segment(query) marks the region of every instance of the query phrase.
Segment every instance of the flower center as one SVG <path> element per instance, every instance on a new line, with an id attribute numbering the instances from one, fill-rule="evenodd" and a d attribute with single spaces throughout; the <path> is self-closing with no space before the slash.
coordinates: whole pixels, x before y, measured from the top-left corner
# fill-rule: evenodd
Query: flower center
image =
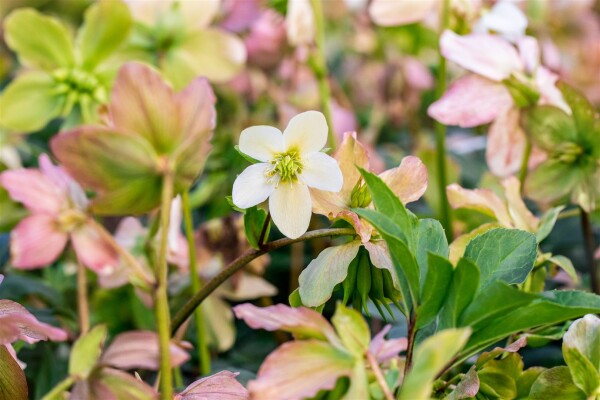
<path id="1" fill-rule="evenodd" d="M 78 210 L 69 209 L 60 213 L 57 218 L 56 221 L 59 230 L 67 233 L 72 231 L 84 222 L 86 218 L 85 214 Z"/>
<path id="2" fill-rule="evenodd" d="M 277 175 L 280 177 L 280 181 L 290 183 L 297 181 L 297 175 L 302 172 L 303 166 L 299 152 L 294 150 L 277 154 L 269 163 L 273 166 L 267 170 L 266 175 L 270 179 Z"/>

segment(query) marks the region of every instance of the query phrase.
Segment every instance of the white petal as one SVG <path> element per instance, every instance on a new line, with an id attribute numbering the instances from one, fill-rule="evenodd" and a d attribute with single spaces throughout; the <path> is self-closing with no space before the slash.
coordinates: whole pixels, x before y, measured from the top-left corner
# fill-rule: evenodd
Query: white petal
<path id="1" fill-rule="evenodd" d="M 262 161 L 268 161 L 272 159 L 274 154 L 284 151 L 284 142 L 282 134 L 280 130 L 274 127 L 268 126 L 253 126 L 243 130 L 240 136 L 239 143 L 239 147 L 240 151 L 257 160 Z"/>
<path id="2" fill-rule="evenodd" d="M 266 169 L 270 167 L 268 163 L 257 163 L 246 168 L 236 179 L 233 186 L 232 197 L 233 202 L 237 207 L 245 209 L 258 204 L 264 201 L 272 194 L 275 187 L 275 182 L 269 183 L 265 174 Z"/>
<path id="3" fill-rule="evenodd" d="M 326 145 L 328 134 L 328 128 L 326 120 L 323 114 L 317 111 L 308 111 L 297 115 L 290 120 L 283 134 L 285 145 L 287 149 L 291 149 L 296 148 L 302 155 L 306 155 L 320 151 Z"/>
<path id="4" fill-rule="evenodd" d="M 343 176 L 337 161 L 333 158 L 321 152 L 316 152 L 303 159 L 303 169 L 300 178 L 302 180 L 310 187 L 325 191 L 338 192 L 341 190 L 343 183 Z"/>
<path id="5" fill-rule="evenodd" d="M 308 187 L 302 183 L 298 182 L 294 184 L 282 183 L 274 190 L 269 199 L 269 209 L 274 223 L 278 228 L 286 237 L 294 239 L 302 235 L 307 231 L 311 217 L 312 203 Z"/>

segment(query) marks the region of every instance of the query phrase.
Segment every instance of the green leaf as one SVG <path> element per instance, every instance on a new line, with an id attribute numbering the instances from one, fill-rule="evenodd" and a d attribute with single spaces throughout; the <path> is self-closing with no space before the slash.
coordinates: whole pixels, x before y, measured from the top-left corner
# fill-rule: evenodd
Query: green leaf
<path id="1" fill-rule="evenodd" d="M 594 365 L 583 355 L 575 348 L 563 348 L 563 356 L 569 368 L 573 382 L 588 396 L 592 396 L 597 393 L 600 388 L 600 375 Z"/>
<path id="2" fill-rule="evenodd" d="M 416 330 L 430 323 L 435 317 L 443 305 L 448 293 L 448 289 L 452 281 L 453 267 L 451 263 L 445 258 L 433 253 L 429 253 L 428 260 L 429 267 L 424 282 L 420 298 L 420 302 L 416 312 L 417 316 L 416 323 Z"/>
<path id="3" fill-rule="evenodd" d="M 267 216 L 267 213 L 264 209 L 254 206 L 246 210 L 244 217 L 244 228 L 247 240 L 252 247 L 259 250 L 261 244 L 259 242 Z M 268 235 L 270 228 L 270 223 L 265 232 L 264 240 L 268 239 Z"/>
<path id="4" fill-rule="evenodd" d="M 303 306 L 299 291 L 299 288 L 297 288 L 289 295 L 288 299 L 289 305 L 294 308 L 297 308 Z"/>
<path id="5" fill-rule="evenodd" d="M 459 259 L 463 256 L 467 246 L 472 239 L 490 230 L 503 227 L 502 225 L 496 222 L 482 224 L 473 230 L 458 237 L 454 239 L 450 246 L 450 251 L 449 258 L 452 263 L 456 265 Z"/>
<path id="6" fill-rule="evenodd" d="M 55 83 L 51 76 L 41 71 L 31 71 L 23 74 L 19 76 L 8 85 L 0 96 L 0 126 L 7 128 L 9 130 L 21 132 L 29 132 L 36 131 L 42 128 L 52 119 L 58 117 L 62 109 L 64 102 L 64 97 L 55 94 Z"/>
<path id="7" fill-rule="evenodd" d="M 510 284 L 523 283 L 532 269 L 537 255 L 537 243 L 534 235 L 528 232 L 512 229 L 499 228 L 484 233 L 474 238 L 467 246 L 464 257 L 471 260 L 479 266 L 481 275 L 479 290 L 483 291 L 491 283 L 499 280 Z"/>
<path id="8" fill-rule="evenodd" d="M 335 314 L 332 318 L 332 322 L 342 342 L 348 351 L 359 359 L 361 359 L 369 347 L 370 339 L 370 334 L 368 326 L 361 314 L 356 310 L 345 307 L 342 303 L 338 303 Z"/>
<path id="9" fill-rule="evenodd" d="M 521 374 L 517 380 L 517 398 L 522 399 L 527 398 L 531 390 L 531 388 L 534 383 L 538 378 L 540 374 L 546 370 L 545 368 L 541 367 L 530 367 Z"/>
<path id="10" fill-rule="evenodd" d="M 0 345 L 0 399 L 7 400 L 28 400 L 28 387 L 25 375 L 22 369 L 12 356 L 4 345 Z"/>
<path id="11" fill-rule="evenodd" d="M 573 119 L 575 123 L 578 134 L 580 138 L 594 141 L 600 144 L 600 139 L 595 134 L 594 130 L 595 114 L 595 110 L 588 100 L 581 93 L 571 86 L 563 82 L 561 82 L 557 85 L 560 90 L 564 99 L 571 109 Z"/>
<path id="12" fill-rule="evenodd" d="M 497 360 L 493 359 L 486 362 L 478 372 L 480 383 L 480 391 L 485 394 L 493 398 L 510 399 L 516 398 L 517 392 L 517 385 L 516 381 L 521 374 L 523 369 L 523 363 L 521 357 L 516 353 L 509 353 L 503 358 Z"/>
<path id="13" fill-rule="evenodd" d="M 416 245 L 416 257 L 420 272 L 421 291 L 425 284 L 425 279 L 428 272 L 428 267 L 429 253 L 435 254 L 448 259 L 449 252 L 449 248 L 446 236 L 443 228 L 439 221 L 432 219 L 418 219 Z"/>
<path id="14" fill-rule="evenodd" d="M 566 206 L 558 206 L 560 207 L 555 207 L 547 211 L 543 216 L 540 221 L 539 226 L 536 233 L 536 239 L 538 243 L 541 243 L 551 232 L 554 227 L 558 217 L 560 213 Z"/>
<path id="15" fill-rule="evenodd" d="M 470 328 L 462 329 L 450 329 L 442 331 L 424 340 L 416 349 L 414 355 L 414 364 L 406 376 L 401 389 L 398 400 L 428 400 L 431 394 L 433 382 L 435 378 L 455 355 L 460 351 L 467 341 L 470 334 Z"/>
<path id="16" fill-rule="evenodd" d="M 482 326 L 490 323 L 489 320 L 498 316 L 507 314 L 512 310 L 527 305 L 539 297 L 529 293 L 523 292 L 501 281 L 491 282 L 485 290 L 478 293 L 469 306 L 465 309 L 460 318 L 459 323 L 460 326 L 470 326 L 475 330 Z"/>
<path id="17" fill-rule="evenodd" d="M 564 256 L 560 255 L 554 255 L 547 260 L 563 269 L 576 284 L 579 280 L 577 273 L 570 259 Z"/>
<path id="18" fill-rule="evenodd" d="M 531 138 L 534 144 L 546 151 L 551 152 L 555 151 L 558 146 L 566 142 L 577 143 L 577 130 L 573 118 L 560 109 L 553 106 L 538 106 L 524 110 L 521 115 L 521 121 L 522 125 Z"/>
<path id="19" fill-rule="evenodd" d="M 18 54 L 20 62 L 26 66 L 39 68 L 48 71 L 61 67 L 72 67 L 74 63 L 74 55 L 72 41 L 66 28 L 57 19 L 43 15 L 31 8 L 22 8 L 14 11 L 5 19 L 4 28 L 5 38 L 9 47 Z"/>
<path id="20" fill-rule="evenodd" d="M 562 349 L 564 358 L 570 370 L 572 378 L 575 384 L 589 396 L 595 394 L 600 388 L 600 319 L 594 315 L 590 314 L 574 322 L 564 336 Z"/>
<path id="21" fill-rule="evenodd" d="M 99 325 L 80 337 L 74 344 L 71 353 L 69 361 L 69 374 L 78 379 L 87 379 L 87 378 L 93 370 L 101 354 L 103 344 L 106 338 L 107 332 L 107 328 L 103 325 Z"/>
<path id="22" fill-rule="evenodd" d="M 91 70 L 102 61 L 111 55 L 111 53 L 121 45 L 128 36 L 132 23 L 131 16 L 128 8 L 122 1 L 108 0 L 103 0 L 94 4 L 85 11 L 84 22 L 78 34 L 77 41 L 81 54 L 83 69 Z"/>
<path id="23" fill-rule="evenodd" d="M 480 274 L 479 269 L 476 264 L 465 258 L 461 258 L 453 272 L 452 281 L 449 287 L 445 303 L 440 314 L 440 329 L 458 326 L 459 319 L 462 313 L 472 301 L 475 295 L 476 290 L 479 285 Z"/>
<path id="24" fill-rule="evenodd" d="M 586 400 L 586 396 L 573 382 L 568 368 L 564 366 L 560 366 L 543 371 L 533 384 L 530 391 L 528 399 L 533 400 L 546 400 L 550 399 L 571 400 Z"/>

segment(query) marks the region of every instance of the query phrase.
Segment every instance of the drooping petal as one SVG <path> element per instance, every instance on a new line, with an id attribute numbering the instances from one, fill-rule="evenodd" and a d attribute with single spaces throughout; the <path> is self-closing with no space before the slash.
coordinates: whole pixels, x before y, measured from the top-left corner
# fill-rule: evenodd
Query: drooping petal
<path id="1" fill-rule="evenodd" d="M 230 350 L 234 345 L 236 337 L 236 330 L 233 312 L 229 303 L 216 296 L 209 296 L 204 303 L 204 311 L 203 315 L 204 321 L 204 325 L 207 336 L 207 345 L 214 348 L 219 352 L 224 352 Z"/>
<path id="2" fill-rule="evenodd" d="M 305 340 L 285 343 L 267 357 L 259 369 L 257 379 L 249 383 L 248 387 L 253 399 L 260 400 L 298 400 L 313 397 L 321 390 L 332 389 L 338 379 L 343 376 L 349 376 L 355 363 L 354 357 L 349 354 L 334 347 L 330 343 L 314 340 Z"/>
<path id="3" fill-rule="evenodd" d="M 406 350 L 408 343 L 407 338 L 398 338 L 386 340 L 385 337 L 392 327 L 388 323 L 372 340 L 369 347 L 369 351 L 380 363 L 384 363 L 397 356 L 402 351 Z"/>
<path id="4" fill-rule="evenodd" d="M 267 179 L 266 172 L 271 165 L 267 163 L 258 163 L 248 167 L 238 176 L 234 182 L 232 193 L 232 201 L 237 207 L 245 209 L 261 203 L 267 199 L 274 192 L 276 183 Z"/>
<path id="5" fill-rule="evenodd" d="M 505 177 L 509 176 L 517 172 L 521 165 L 526 145 L 526 135 L 519 123 L 520 115 L 520 109 L 512 107 L 503 111 L 490 127 L 488 134 L 488 143 L 486 149 L 486 158 L 489 169 L 495 176 Z"/>
<path id="6" fill-rule="evenodd" d="M 512 227 L 512 220 L 506 206 L 498 196 L 491 189 L 465 189 L 455 183 L 447 186 L 448 201 L 453 208 L 465 208 L 475 210 L 498 220 L 503 226 Z"/>
<path id="7" fill-rule="evenodd" d="M 550 160 L 541 164 L 528 175 L 526 182 L 526 190 L 527 196 L 535 200 L 547 203 L 565 199 L 571 193 L 578 183 L 581 171 L 569 164 L 556 160 Z"/>
<path id="8" fill-rule="evenodd" d="M 496 119 L 501 111 L 513 104 L 512 98 L 506 87 L 493 81 L 473 74 L 469 74 L 459 79 L 451 85 L 443 96 L 428 108 L 428 115 L 441 123 L 448 125 L 455 125 L 463 127 L 473 127 L 489 123 Z"/>
<path id="9" fill-rule="evenodd" d="M 152 370 L 159 370 L 159 344 L 157 332 L 147 331 L 130 331 L 118 335 L 112 342 L 104 352 L 101 359 L 101 364 L 108 365 L 125 370 L 137 368 Z M 169 348 L 170 349 L 171 365 L 178 366 L 187 361 L 190 357 L 187 351 L 172 341 Z"/>
<path id="10" fill-rule="evenodd" d="M 536 232 L 539 224 L 539 219 L 533 215 L 529 209 L 526 206 L 521 195 L 521 185 L 519 181 L 516 177 L 512 176 L 502 181 L 502 185 L 505 190 L 505 195 L 507 200 L 508 210 L 514 222 L 516 228 L 532 232 Z"/>
<path id="11" fill-rule="evenodd" d="M 399 166 L 383 172 L 379 176 L 386 184 L 400 199 L 404 204 L 418 200 L 426 192 L 428 181 L 428 175 L 426 167 L 418 157 L 412 156 L 408 156 L 403 158 Z"/>
<path id="12" fill-rule="evenodd" d="M 264 126 L 255 126 L 244 129 L 240 135 L 239 142 L 239 148 L 241 152 L 259 161 L 266 162 L 273 159 L 273 156 L 277 153 L 282 153 L 285 149 L 282 133 L 278 128 L 262 125 Z"/>
<path id="13" fill-rule="evenodd" d="M 257 307 L 249 303 L 234 306 L 233 311 L 238 319 L 243 319 L 247 325 L 254 329 L 264 329 L 269 331 L 282 330 L 304 337 L 309 337 L 321 340 L 328 340 L 334 343 L 339 343 L 339 339 L 331 326 L 323 316 L 315 311 L 308 308 L 302 307 L 294 308 L 281 304 L 265 307 Z"/>
<path id="14" fill-rule="evenodd" d="M 536 84 L 541 96 L 538 103 L 541 105 L 551 105 L 560 108 L 567 114 L 571 114 L 571 110 L 569 106 L 566 102 L 560 90 L 556 86 L 559 77 L 548 69 L 540 65 L 537 69 L 534 77 Z"/>
<path id="15" fill-rule="evenodd" d="M 346 204 L 350 204 L 350 197 L 353 189 L 361 177 L 360 173 L 356 166 L 369 170 L 369 156 L 366 149 L 357 139 L 356 132 L 346 132 L 341 144 L 335 154 L 334 157 L 338 162 L 343 175 L 343 185 L 339 195 L 343 198 Z"/>
<path id="16" fill-rule="evenodd" d="M 55 184 L 40 171 L 32 169 L 18 169 L 6 171 L 0 174 L 0 184 L 8 191 L 11 198 L 22 203 L 26 208 L 35 213 L 44 213 L 50 215 L 58 213 L 62 208 L 66 206 L 68 201 L 60 187 Z"/>
<path id="17" fill-rule="evenodd" d="M 34 343 L 40 340 L 44 340 L 63 341 L 67 339 L 67 333 L 61 329 L 39 321 L 23 306 L 15 302 L 8 300 L 0 300 L 0 345 L 5 345 L 15 341 L 21 339 L 29 343 Z"/>
<path id="18" fill-rule="evenodd" d="M 45 267 L 57 259 L 62 252 L 67 242 L 68 238 L 67 234 L 56 229 L 55 224 L 54 217 L 43 214 L 34 214 L 25 218 L 15 227 L 11 233 L 11 245 L 10 245 L 12 264 L 15 268 L 29 269 Z"/>
<path id="19" fill-rule="evenodd" d="M 440 48 L 444 57 L 456 63 L 462 67 L 470 71 L 497 82 L 509 77 L 513 72 L 519 72 L 523 70 L 523 64 L 516 49 L 508 42 L 500 37 L 488 34 L 473 34 L 461 36 L 451 31 L 447 30 L 442 35 L 440 41 Z"/>
<path id="20" fill-rule="evenodd" d="M 323 114 L 317 111 L 307 111 L 292 117 L 283 133 L 284 140 L 286 149 L 290 150 L 295 149 L 303 156 L 320 151 L 326 145 L 328 134 L 328 129 L 327 122 Z"/>
<path id="21" fill-rule="evenodd" d="M 271 297 L 277 294 L 277 288 L 262 277 L 246 273 L 242 273 L 233 288 L 230 288 L 223 284 L 218 290 L 219 294 L 228 300 L 237 302 L 254 299 L 262 297 Z"/>
<path id="22" fill-rule="evenodd" d="M 290 0 L 288 3 L 288 11 L 287 9 L 285 24 L 289 43 L 294 46 L 307 45 L 313 41 L 315 33 L 315 22 L 312 8 L 309 0 Z"/>
<path id="23" fill-rule="evenodd" d="M 313 153 L 303 159 L 303 168 L 300 177 L 309 187 L 321 190 L 333 192 L 338 192 L 341 190 L 343 182 L 343 176 L 337 161 L 333 158 L 321 152 Z"/>
<path id="24" fill-rule="evenodd" d="M 400 289 L 400 283 L 390 255 L 389 250 L 385 241 L 383 240 L 377 240 L 363 243 L 369 254 L 369 258 L 374 266 L 380 269 L 386 269 L 390 274 L 395 288 Z"/>
<path id="25" fill-rule="evenodd" d="M 369 14 L 374 23 L 381 26 L 394 26 L 410 24 L 423 20 L 433 9 L 438 0 L 399 1 L 389 0 L 373 0 L 369 7 Z"/>
<path id="26" fill-rule="evenodd" d="M 299 292 L 303 304 L 310 307 L 316 307 L 325 303 L 331 296 L 336 285 L 344 281 L 347 276 L 350 263 L 355 259 L 361 245 L 360 241 L 356 240 L 346 244 L 327 248 L 320 253 L 316 259 L 312 260 L 299 276 Z"/>
<path id="27" fill-rule="evenodd" d="M 331 219 L 335 218 L 339 213 L 346 209 L 349 203 L 349 198 L 347 202 L 337 193 L 312 189 L 311 190 L 311 195 L 313 203 L 313 212 L 319 214 L 326 216 Z"/>
<path id="28" fill-rule="evenodd" d="M 212 89 L 206 78 L 199 77 L 195 79 L 181 91 L 175 95 L 175 101 L 177 105 L 180 126 L 182 130 L 182 135 L 187 143 L 191 140 L 187 138 L 200 136 L 205 137 L 207 142 L 210 138 L 210 134 L 216 125 L 216 113 L 215 106 L 216 98 Z M 206 158 L 206 152 L 201 149 L 193 149 Z"/>
<path id="29" fill-rule="evenodd" d="M 524 36 L 517 41 L 517 46 L 519 50 L 520 55 L 524 65 L 525 71 L 529 74 L 533 74 L 539 66 L 540 62 L 540 50 L 538 42 L 536 38 L 529 36 Z"/>
<path id="30" fill-rule="evenodd" d="M 269 209 L 274 223 L 283 235 L 289 238 L 294 239 L 304 234 L 307 230 L 310 223 L 312 212 L 312 202 L 309 189 L 305 184 L 298 182 L 293 184 L 289 183 L 280 183 L 278 187 L 274 190 L 269 198 Z"/>
<path id="31" fill-rule="evenodd" d="M 120 261 L 117 252 L 112 244 L 98 231 L 105 228 L 89 221 L 71 232 L 71 239 L 76 254 L 81 263 L 91 269 L 98 274 L 109 273 L 118 267 Z"/>
<path id="32" fill-rule="evenodd" d="M 224 400 L 245 400 L 249 399 L 249 391 L 234 378 L 239 374 L 225 370 L 198 380 L 192 383 L 183 391 L 175 396 L 174 400 L 199 400 L 203 399 Z"/>
<path id="33" fill-rule="evenodd" d="M 475 24 L 474 31 L 480 33 L 495 32 L 501 35 L 507 39 L 513 42 L 524 35 L 528 24 L 527 18 L 524 14 L 513 1 L 499 1 L 494 5 L 490 11 L 482 16 L 479 21 Z"/>
<path id="34" fill-rule="evenodd" d="M 62 190 L 66 195 L 62 195 L 65 199 L 65 204 L 67 199 L 74 203 L 75 207 L 83 211 L 88 206 L 88 200 L 84 191 L 78 183 L 70 176 L 67 173 L 63 168 L 53 164 L 47 154 L 41 154 L 38 159 L 39 168 L 43 175 L 49 179 L 54 184 Z"/>

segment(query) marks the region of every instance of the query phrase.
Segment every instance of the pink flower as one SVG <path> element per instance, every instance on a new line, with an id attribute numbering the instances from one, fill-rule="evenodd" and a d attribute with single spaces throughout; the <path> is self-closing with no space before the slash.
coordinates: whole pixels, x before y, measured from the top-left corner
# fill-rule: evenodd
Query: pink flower
<path id="1" fill-rule="evenodd" d="M 118 258 L 112 245 L 104 239 L 100 231 L 101 227 L 85 213 L 88 203 L 82 188 L 60 167 L 53 165 L 47 155 L 41 155 L 39 159 L 40 169 L 23 169 L 9 170 L 0 174 L 0 185 L 5 187 L 13 199 L 22 203 L 31 213 L 18 224 L 11 234 L 11 253 L 13 266 L 24 269 L 41 268 L 55 261 L 63 251 L 69 239 L 81 263 L 98 273 L 107 271 L 118 263 Z"/>
<path id="2" fill-rule="evenodd" d="M 473 73 L 460 78 L 448 89 L 444 96 L 429 107 L 428 113 L 431 117 L 444 124 L 471 127 L 491 123 L 486 156 L 490 171 L 499 176 L 509 176 L 517 171 L 522 160 L 526 141 L 525 135 L 519 124 L 519 105 L 515 103 L 508 85 L 518 86 L 520 90 L 525 90 L 526 94 L 534 97 L 539 95 L 538 104 L 550 104 L 561 108 L 568 112 L 568 108 L 556 86 L 557 76 L 539 64 L 539 49 L 537 41 L 530 37 L 524 37 L 518 40 L 517 47 L 498 36 L 487 34 L 473 34 L 461 36 L 447 30 L 442 35 L 440 44 L 442 53 L 445 57 Z"/>
<path id="3" fill-rule="evenodd" d="M 276 65 L 282 58 L 284 46 L 286 45 L 286 34 L 284 20 L 282 16 L 272 10 L 266 10 L 261 13 L 259 18 L 252 24 L 248 35 L 245 40 L 249 63 L 265 68 L 270 68 Z"/>

